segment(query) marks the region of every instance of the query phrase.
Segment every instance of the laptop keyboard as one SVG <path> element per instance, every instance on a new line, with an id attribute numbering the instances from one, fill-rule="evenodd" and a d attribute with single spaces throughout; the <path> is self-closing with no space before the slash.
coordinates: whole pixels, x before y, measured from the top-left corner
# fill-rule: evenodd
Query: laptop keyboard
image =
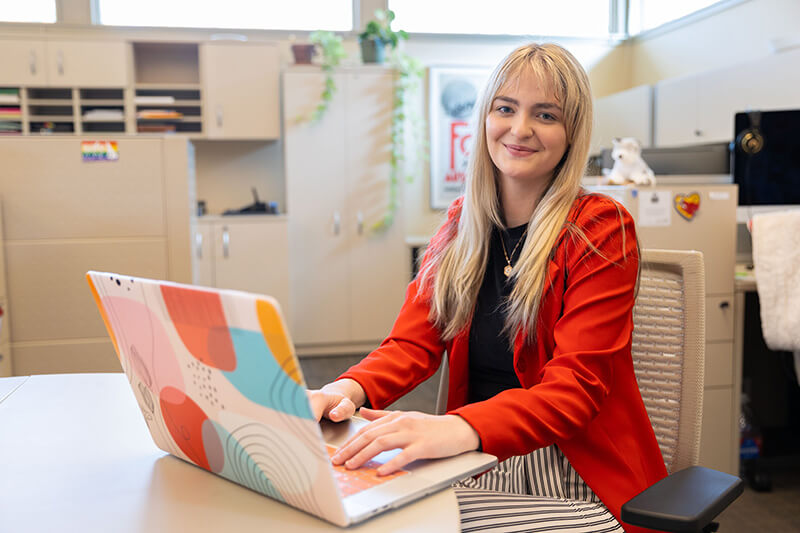
<path id="1" fill-rule="evenodd" d="M 376 461 L 371 460 L 362 465 L 359 469 L 349 470 L 343 465 L 333 465 L 334 475 L 339 486 L 340 491 L 343 497 L 346 497 L 364 490 L 387 482 L 398 477 L 410 473 L 405 470 L 400 470 L 391 474 L 383 476 L 378 475 L 377 468 L 383 464 Z M 337 448 L 327 445 L 328 455 L 331 456 L 336 452 Z"/>

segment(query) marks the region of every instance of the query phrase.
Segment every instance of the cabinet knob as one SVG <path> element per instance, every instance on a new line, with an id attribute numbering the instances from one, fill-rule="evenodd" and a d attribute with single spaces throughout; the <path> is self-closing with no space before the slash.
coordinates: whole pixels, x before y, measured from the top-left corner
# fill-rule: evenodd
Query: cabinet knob
<path id="1" fill-rule="evenodd" d="M 703 130 L 697 129 L 694 130 L 694 134 L 697 138 L 698 137 L 702 136 L 703 132 L 701 131 Z"/>
<path id="2" fill-rule="evenodd" d="M 203 257 L 202 253 L 202 249 L 203 237 L 201 233 L 196 233 L 195 236 L 196 249 L 196 253 L 197 259 L 201 260 Z"/>
<path id="3" fill-rule="evenodd" d="M 226 225 L 222 230 L 223 257 L 227 259 L 229 256 L 229 252 L 230 240 L 229 231 Z"/>
<path id="4" fill-rule="evenodd" d="M 727 301 L 723 301 L 719 304 L 719 308 L 722 309 L 726 309 L 730 307 L 730 303 Z"/>
<path id="5" fill-rule="evenodd" d="M 357 217 L 357 229 L 358 235 L 363 235 L 364 231 L 364 216 L 362 212 L 358 210 Z"/>
<path id="6" fill-rule="evenodd" d="M 216 119 L 218 129 L 223 127 L 223 109 L 221 105 L 217 106 L 216 115 Z"/>
<path id="7" fill-rule="evenodd" d="M 338 235 L 340 234 L 341 226 L 341 217 L 339 212 L 335 211 L 333 215 L 333 229 L 334 235 Z"/>

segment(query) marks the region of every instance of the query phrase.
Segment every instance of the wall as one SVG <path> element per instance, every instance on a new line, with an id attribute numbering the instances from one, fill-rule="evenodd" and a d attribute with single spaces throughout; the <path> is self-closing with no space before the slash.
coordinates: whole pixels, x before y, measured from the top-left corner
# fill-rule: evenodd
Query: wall
<path id="1" fill-rule="evenodd" d="M 627 44 L 631 71 L 629 87 L 644 84 L 653 84 L 661 80 L 728 66 L 769 55 L 772 51 L 770 42 L 776 39 L 793 40 L 796 45 L 800 45 L 800 3 L 796 0 L 750 0 L 668 31 L 655 31 L 649 36 L 634 39 Z"/>

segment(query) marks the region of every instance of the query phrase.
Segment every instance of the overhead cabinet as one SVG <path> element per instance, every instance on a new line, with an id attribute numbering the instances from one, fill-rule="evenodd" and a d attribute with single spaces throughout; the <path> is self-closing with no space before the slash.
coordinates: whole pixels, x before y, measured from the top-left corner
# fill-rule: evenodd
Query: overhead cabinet
<path id="1" fill-rule="evenodd" d="M 279 112 L 279 58 L 277 46 L 269 44 L 217 43 L 208 43 L 201 46 L 201 67 L 205 101 L 205 130 L 208 138 L 237 139 L 277 139 L 280 135 Z"/>
<path id="2" fill-rule="evenodd" d="M 800 50 L 794 50 L 725 68 L 693 75 L 661 81 L 655 87 L 655 144 L 659 147 L 669 147 L 732 141 L 734 134 L 734 121 L 736 113 L 752 110 L 767 110 L 790 109 L 800 107 L 800 95 L 796 88 L 800 82 Z"/>
<path id="3" fill-rule="evenodd" d="M 0 85 L 51 87 L 124 87 L 128 82 L 128 45 L 121 41 L 70 41 L 0 40 Z"/>
<path id="4" fill-rule="evenodd" d="M 0 40 L 0 85 L 20 86 L 43 85 L 47 84 L 47 73 L 45 45 L 45 41 L 23 40 Z"/>
<path id="5" fill-rule="evenodd" d="M 299 117 L 309 117 L 318 103 L 325 84 L 325 78 L 319 69 L 312 67 L 295 67 L 283 72 L 285 155 L 289 241 L 291 324 L 294 340 L 301 353 L 311 353 L 313 347 L 325 346 L 328 354 L 332 346 L 363 345 L 373 346 L 387 335 L 400 308 L 410 273 L 408 251 L 404 243 L 402 221 L 399 216 L 387 230 L 377 231 L 372 228 L 386 213 L 389 202 L 393 84 L 393 71 L 380 67 L 366 67 L 338 70 L 333 78 L 337 88 L 328 110 L 321 120 L 312 123 Z"/>

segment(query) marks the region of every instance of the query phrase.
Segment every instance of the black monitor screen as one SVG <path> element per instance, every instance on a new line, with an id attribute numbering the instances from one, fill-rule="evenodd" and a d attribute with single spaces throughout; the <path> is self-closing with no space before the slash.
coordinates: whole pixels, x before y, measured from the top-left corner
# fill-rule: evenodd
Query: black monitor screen
<path id="1" fill-rule="evenodd" d="M 788 111 L 750 112 L 736 113 L 732 169 L 735 183 L 739 185 L 739 205 L 781 205 L 800 204 L 800 110 Z"/>

